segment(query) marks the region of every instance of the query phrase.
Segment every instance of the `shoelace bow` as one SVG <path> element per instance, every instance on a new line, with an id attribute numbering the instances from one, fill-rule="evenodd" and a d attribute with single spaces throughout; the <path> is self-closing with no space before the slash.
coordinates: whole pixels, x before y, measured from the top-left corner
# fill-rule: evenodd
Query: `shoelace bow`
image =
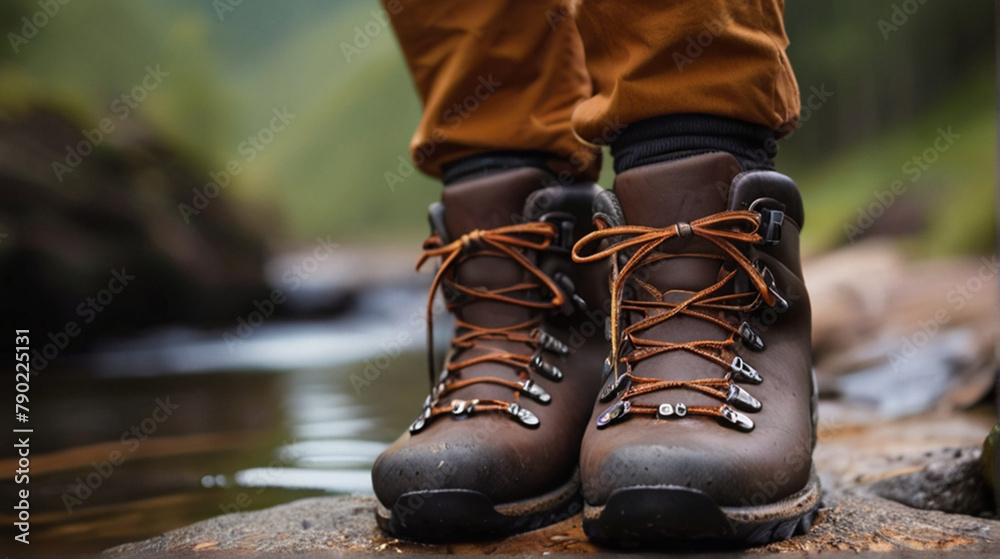
<path id="1" fill-rule="evenodd" d="M 631 383 L 617 403 L 599 417 L 598 424 L 603 427 L 627 414 L 681 417 L 688 414 L 709 416 L 724 419 L 746 430 L 752 429 L 753 422 L 726 404 L 732 401 L 750 411 L 758 410 L 761 404 L 736 384 L 736 380 L 760 381 L 760 376 L 732 351 L 741 332 L 740 328 L 717 316 L 718 312 L 749 312 L 762 302 L 772 305 L 778 300 L 757 268 L 734 243 L 758 243 L 763 239 L 758 232 L 762 217 L 754 211 L 731 210 L 718 213 L 688 223 L 682 222 L 663 228 L 628 226 L 609 227 L 598 220 L 597 230 L 580 239 L 573 248 L 572 255 L 575 262 L 586 263 L 612 257 L 611 305 L 610 322 L 612 348 L 610 365 L 613 376 L 602 395 L 602 399 L 615 395 L 627 379 Z M 639 288 L 646 289 L 656 301 L 625 300 L 626 286 L 634 272 L 640 268 L 669 258 L 690 257 L 724 260 L 727 254 L 738 266 L 711 285 L 679 303 L 664 302 L 658 290 L 636 279 Z M 640 360 L 671 351 L 687 351 L 731 370 L 725 377 L 690 380 L 669 380 L 641 377 L 632 374 L 633 365 Z M 709 321 L 730 333 L 726 340 L 702 340 L 680 343 L 642 338 L 641 333 L 678 315 L 683 315 Z M 717 407 L 662 404 L 658 406 L 630 402 L 633 397 L 669 388 L 694 390 L 727 402 Z M 707 240 L 721 249 L 725 255 L 700 253 L 666 253 L 655 250 L 668 239 L 693 237 Z M 734 280 L 742 268 L 755 290 L 747 293 L 716 294 L 728 283 Z M 621 329 L 621 311 L 641 312 L 645 317 Z M 608 247 L 588 255 L 580 254 L 587 246 L 607 240 Z M 626 340 L 635 349 L 623 356 L 619 355 Z M 619 254 L 626 254 L 629 258 L 619 270 Z M 626 373 L 620 374 L 619 364 L 625 365 Z M 739 304 L 752 297 L 748 303 Z"/>
<path id="2" fill-rule="evenodd" d="M 425 240 L 424 251 L 417 263 L 417 270 L 430 258 L 441 257 L 441 264 L 432 281 L 429 292 L 426 310 L 428 371 L 433 388 L 425 403 L 424 411 L 411 427 L 411 432 L 419 431 L 429 419 L 448 413 L 459 415 L 476 411 L 505 411 L 527 425 L 537 425 L 537 418 L 518 404 L 520 393 L 525 391 L 545 403 L 550 396 L 531 381 L 531 369 L 542 369 L 562 375 L 559 371 L 541 362 L 537 354 L 530 356 L 492 348 L 490 352 L 460 361 L 449 362 L 438 381 L 434 356 L 434 296 L 439 288 L 446 285 L 460 300 L 446 301 L 446 308 L 452 312 L 475 300 L 491 300 L 539 310 L 558 309 L 566 300 L 559 286 L 520 251 L 543 251 L 549 247 L 558 232 L 552 223 L 530 222 L 487 230 L 475 230 L 445 245 L 438 233 Z M 506 340 L 534 345 L 539 349 L 565 349 L 562 344 L 538 328 L 543 320 L 540 315 L 525 322 L 505 327 L 484 327 L 456 318 L 457 329 L 463 333 L 452 338 L 452 349 L 472 349 L 479 341 Z M 496 289 L 470 288 L 454 281 L 456 268 L 468 259 L 483 256 L 508 258 L 516 262 L 539 281 L 525 282 Z M 514 391 L 514 402 L 491 399 L 480 399 L 468 401 L 454 400 L 448 404 L 440 403 L 447 394 L 476 383 L 490 383 L 505 386 Z M 461 380 L 458 373 L 464 368 L 486 362 L 498 362 L 518 371 L 519 381 L 487 376 Z M 551 300 L 532 300 L 511 296 L 518 292 L 544 289 L 553 294 Z"/>

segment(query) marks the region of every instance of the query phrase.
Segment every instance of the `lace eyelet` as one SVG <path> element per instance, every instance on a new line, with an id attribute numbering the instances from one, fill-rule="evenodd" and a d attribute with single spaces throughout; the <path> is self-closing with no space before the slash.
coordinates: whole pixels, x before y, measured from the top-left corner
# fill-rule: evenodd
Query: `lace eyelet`
<path id="1" fill-rule="evenodd" d="M 748 432 L 754 429 L 755 425 L 753 421 L 750 418 L 728 406 L 722 405 L 719 410 L 721 414 L 720 421 L 725 425 L 736 428 L 745 432 Z M 723 420 L 729 422 L 724 424 Z"/>
<path id="2" fill-rule="evenodd" d="M 409 427 L 409 431 L 411 434 L 415 434 L 423 430 L 426 426 L 432 412 L 429 406 L 425 405 L 420 415 L 413 421 Z"/>
<path id="3" fill-rule="evenodd" d="M 772 306 L 777 312 L 781 313 L 788 310 L 789 304 L 787 300 L 778 289 L 776 279 L 774 275 L 768 267 L 758 260 L 754 260 L 753 264 L 760 274 L 765 283 L 767 284 L 769 293 L 777 300 Z"/>
<path id="4" fill-rule="evenodd" d="M 562 355 L 568 355 L 570 351 L 569 347 L 559 340 L 550 334 L 542 330 L 536 328 L 531 332 L 531 337 L 537 339 L 537 344 L 543 349 Z"/>
<path id="5" fill-rule="evenodd" d="M 761 215 L 760 227 L 758 231 L 761 237 L 760 243 L 765 245 L 772 246 L 779 244 L 781 240 L 782 232 L 782 226 L 785 215 L 783 211 L 774 209 L 762 208 L 757 212 Z"/>
<path id="6" fill-rule="evenodd" d="M 745 346 L 754 351 L 761 351 L 765 349 L 765 345 L 762 339 L 754 331 L 748 322 L 743 322 L 739 328 L 739 332 Z"/>
<path id="7" fill-rule="evenodd" d="M 586 312 L 589 308 L 587 302 L 577 293 L 575 285 L 571 278 L 561 272 L 557 272 L 552 277 L 553 281 L 557 284 L 564 295 L 566 300 L 562 307 L 555 311 L 567 317 L 572 316 L 577 313 Z"/>
<path id="8" fill-rule="evenodd" d="M 657 411 L 657 418 L 668 418 L 672 417 L 681 418 L 687 415 L 687 406 L 683 403 L 678 403 L 675 405 L 665 403 L 660 405 Z"/>
<path id="9" fill-rule="evenodd" d="M 625 418 L 629 413 L 631 409 L 631 405 L 629 401 L 622 401 L 620 400 L 601 414 L 597 420 L 597 427 L 602 428 L 619 421 Z"/>
<path id="10" fill-rule="evenodd" d="M 555 381 L 562 380 L 563 374 L 559 368 L 544 361 L 541 355 L 541 351 L 534 354 L 529 363 L 531 370 L 540 374 L 545 377 Z"/>
<path id="11" fill-rule="evenodd" d="M 520 387 L 520 390 L 536 401 L 537 401 L 543 404 L 547 404 L 551 402 L 551 395 L 546 392 L 543 388 L 529 379 L 519 383 Z"/>
<path id="12" fill-rule="evenodd" d="M 530 427 L 536 427 L 540 425 L 540 421 L 534 413 L 520 406 L 516 403 L 512 403 L 508 405 L 507 412 L 520 422 L 523 425 Z"/>
<path id="13" fill-rule="evenodd" d="M 451 405 L 451 413 L 456 416 L 471 415 L 475 410 L 475 406 L 478 402 L 478 400 L 464 401 L 466 400 L 452 400 Z"/>
<path id="14" fill-rule="evenodd" d="M 599 396 L 599 402 L 605 402 L 610 401 L 614 396 L 620 392 L 623 387 L 628 383 L 628 377 L 624 374 L 616 378 L 612 375 L 610 376 L 604 386 Z"/>
<path id="15" fill-rule="evenodd" d="M 757 371 L 753 367 L 748 364 L 740 356 L 734 356 L 731 367 L 733 378 L 741 382 L 748 382 L 752 384 L 760 384 L 763 380 Z"/>
<path id="16" fill-rule="evenodd" d="M 759 400 L 755 398 L 748 392 L 734 383 L 731 383 L 726 399 L 726 403 L 732 404 L 745 411 L 752 412 L 756 412 L 760 410 L 762 406 Z"/>

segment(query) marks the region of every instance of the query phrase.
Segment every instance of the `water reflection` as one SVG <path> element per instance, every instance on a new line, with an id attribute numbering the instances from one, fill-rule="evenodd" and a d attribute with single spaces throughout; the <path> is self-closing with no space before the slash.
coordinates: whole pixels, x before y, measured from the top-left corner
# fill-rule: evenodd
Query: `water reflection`
<path id="1" fill-rule="evenodd" d="M 264 326 L 228 363 L 260 359 L 259 367 L 224 368 L 226 351 L 219 335 L 175 332 L 119 342 L 87 361 L 91 367 L 74 370 L 48 369 L 34 378 L 31 490 L 32 551 L 94 552 L 119 543 L 140 539 L 223 513 L 259 509 L 309 496 L 371 491 L 369 469 L 375 458 L 417 414 L 426 383 L 420 326 L 401 318 L 420 306 L 423 294 L 416 291 L 411 296 L 380 299 L 363 321 Z M 381 354 L 389 340 L 399 340 L 403 331 L 414 341 L 395 355 Z M 360 386 L 350 378 L 362 374 L 374 358 L 379 358 L 378 375 Z M 16 460 L 4 449 L 0 467 L 9 472 Z M 3 510 L 4 537 L 11 537 L 12 516 Z M 0 481 L 4 494 L 13 493 L 13 479 Z M 168 415 L 161 411 L 164 405 L 176 408 Z M 284 355 L 263 359 L 270 351 Z"/>

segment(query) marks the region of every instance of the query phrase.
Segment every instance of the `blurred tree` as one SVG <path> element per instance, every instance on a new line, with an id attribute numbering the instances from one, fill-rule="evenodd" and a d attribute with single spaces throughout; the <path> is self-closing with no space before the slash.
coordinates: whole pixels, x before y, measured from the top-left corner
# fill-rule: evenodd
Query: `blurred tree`
<path id="1" fill-rule="evenodd" d="M 804 103 L 809 102 L 812 87 L 833 91 L 837 101 L 830 108 L 803 111 L 810 116 L 795 133 L 795 156 L 807 160 L 823 158 L 836 149 L 862 142 L 914 117 L 939 103 L 957 87 L 966 85 L 974 73 L 991 72 L 994 53 L 993 4 L 982 0 L 959 1 L 937 0 L 838 0 L 834 2 L 793 1 L 786 3 L 785 26 L 791 42 L 788 53 L 795 69 Z"/>

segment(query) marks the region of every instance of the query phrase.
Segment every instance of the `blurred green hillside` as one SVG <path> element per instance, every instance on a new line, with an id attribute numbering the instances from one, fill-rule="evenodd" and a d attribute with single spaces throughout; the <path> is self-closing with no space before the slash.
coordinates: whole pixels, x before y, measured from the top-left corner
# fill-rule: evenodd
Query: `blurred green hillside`
<path id="1" fill-rule="evenodd" d="M 237 160 L 244 170 L 224 193 L 279 217 L 287 236 L 279 242 L 298 243 L 326 234 L 340 241 L 403 242 L 416 246 L 426 230 L 424 208 L 438 196 L 436 183 L 416 173 L 390 191 L 383 174 L 397 168 L 421 110 L 390 29 L 381 24 L 378 3 L 295 0 L 278 3 L 193 0 L 154 2 L 69 2 L 15 52 L 7 43 L 0 50 L 0 112 L 40 102 L 70 110 L 87 129 L 111 114 L 114 100 L 140 83 L 150 65 L 170 74 L 127 117 L 151 126 L 176 148 L 207 168 L 223 170 L 229 160 Z M 928 0 L 910 15 L 903 12 L 899 1 L 850 0 L 833 3 L 789 2 L 786 15 L 793 59 L 805 102 L 814 86 L 834 92 L 783 145 L 778 164 L 801 184 L 808 207 L 807 247 L 818 251 L 847 242 L 843 225 L 857 221 L 858 211 L 903 174 L 902 165 L 931 146 L 939 127 L 950 127 L 962 137 L 910 186 L 898 207 L 925 216 L 930 229 L 914 247 L 920 253 L 989 250 L 994 240 L 994 107 L 992 6 L 982 0 L 957 2 Z M 273 110 L 285 108 L 296 117 L 248 162 L 240 144 L 268 125 Z M 0 30 L 21 33 L 23 20 L 41 10 L 35 1 L 15 0 L 0 7 Z M 359 49 L 349 58 L 342 49 L 345 43 Z M 607 169 L 601 183 L 611 185 Z"/>

